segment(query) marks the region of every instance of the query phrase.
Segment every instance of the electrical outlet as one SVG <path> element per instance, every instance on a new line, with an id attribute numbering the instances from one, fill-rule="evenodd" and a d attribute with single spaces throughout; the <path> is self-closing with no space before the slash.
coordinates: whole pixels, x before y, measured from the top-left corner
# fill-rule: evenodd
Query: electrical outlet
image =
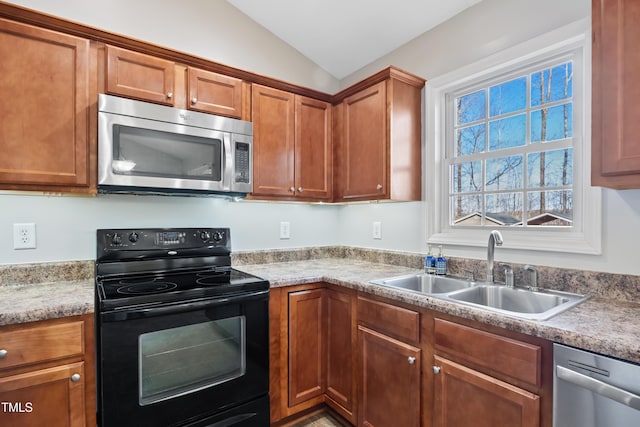
<path id="1" fill-rule="evenodd" d="M 380 221 L 376 221 L 374 222 L 373 223 L 373 231 L 372 236 L 373 234 L 373 239 L 380 240 L 382 239 L 381 232 L 381 223 Z"/>
<path id="2" fill-rule="evenodd" d="M 286 221 L 282 221 L 281 223 L 280 221 L 280 239 L 290 239 L 290 222 Z"/>
<path id="3" fill-rule="evenodd" d="M 36 238 L 35 223 L 17 223 L 13 224 L 14 244 L 14 249 L 36 249 Z"/>

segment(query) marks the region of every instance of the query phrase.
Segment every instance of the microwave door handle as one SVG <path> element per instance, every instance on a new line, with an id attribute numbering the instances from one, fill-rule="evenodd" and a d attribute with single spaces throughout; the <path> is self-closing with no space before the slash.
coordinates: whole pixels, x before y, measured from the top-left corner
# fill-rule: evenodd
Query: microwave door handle
<path id="1" fill-rule="evenodd" d="M 222 167 L 223 175 L 223 186 L 225 190 L 229 191 L 233 191 L 233 182 L 235 165 L 234 164 L 232 145 L 232 133 L 225 133 L 223 139 Z"/>
<path id="2" fill-rule="evenodd" d="M 213 308 L 225 305 L 236 304 L 267 297 L 269 293 L 268 289 L 263 291 L 256 291 L 239 295 L 227 296 L 212 299 L 190 302 L 179 303 L 163 306 L 147 308 L 131 309 L 101 313 L 101 320 L 104 322 L 112 322 L 161 316 L 172 314 L 188 312 Z"/>

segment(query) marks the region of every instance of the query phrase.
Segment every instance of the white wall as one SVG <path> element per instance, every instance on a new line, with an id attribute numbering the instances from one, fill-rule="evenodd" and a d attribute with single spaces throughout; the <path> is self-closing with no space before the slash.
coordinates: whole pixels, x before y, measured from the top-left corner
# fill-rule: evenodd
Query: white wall
<path id="1" fill-rule="evenodd" d="M 15 195 L 1 194 L 0 199 L 0 264 L 6 264 L 95 259 L 96 249 L 96 228 L 174 227 L 231 227 L 232 250 L 252 250 L 259 249 L 334 245 L 337 238 L 338 210 L 335 206 L 323 205 L 250 202 L 245 201 L 235 202 L 228 199 L 200 197 L 105 195 L 94 197 Z M 13 250 L 13 223 L 36 223 L 37 249 Z M 288 240 L 279 240 L 280 221 L 289 221 L 291 236 Z"/>
<path id="2" fill-rule="evenodd" d="M 485 0 L 457 16 L 415 39 L 388 55 L 370 64 L 342 81 L 341 86 L 346 87 L 388 65 L 392 64 L 429 80 L 449 72 L 549 31 L 590 16 L 590 0 L 537 0 Z M 640 234 L 640 190 L 629 190 L 623 191 L 603 190 L 603 234 L 602 255 L 595 256 L 545 252 L 496 250 L 496 257 L 501 261 L 640 275 L 640 264 L 638 260 L 638 241 Z M 367 244 L 367 239 L 371 231 L 360 226 L 362 218 L 375 216 L 375 206 L 351 206 L 343 208 L 340 214 L 340 242 L 344 244 L 424 252 L 426 248 L 426 235 L 423 224 L 415 224 L 417 218 L 426 218 L 426 204 L 391 204 L 385 207 L 384 216 L 405 226 L 396 226 L 396 233 L 387 240 L 383 234 L 383 240 Z M 448 247 L 445 252 L 452 256 L 482 259 L 486 256 L 486 248 Z"/>

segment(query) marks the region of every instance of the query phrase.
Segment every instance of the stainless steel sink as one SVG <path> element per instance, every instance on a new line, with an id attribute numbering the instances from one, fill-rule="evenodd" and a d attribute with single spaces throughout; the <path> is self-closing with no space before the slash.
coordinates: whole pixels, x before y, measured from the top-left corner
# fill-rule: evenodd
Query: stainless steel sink
<path id="1" fill-rule="evenodd" d="M 515 314 L 519 317 L 541 320 L 547 319 L 578 304 L 588 298 L 583 295 L 554 291 L 533 291 L 521 288 L 512 288 L 500 285 L 481 285 L 461 291 L 450 293 L 447 298 L 455 301 L 485 308 L 507 314 Z"/>
<path id="2" fill-rule="evenodd" d="M 589 296 L 558 291 L 544 290 L 535 291 L 524 288 L 510 287 L 483 282 L 475 282 L 457 277 L 422 274 L 413 274 L 370 281 L 374 284 L 402 289 L 427 295 L 452 302 L 475 307 L 516 317 L 537 320 L 546 320 L 586 300 Z"/>
<path id="3" fill-rule="evenodd" d="M 475 283 L 468 280 L 449 276 L 441 276 L 426 274 L 410 274 L 412 275 L 399 276 L 385 279 L 373 280 L 371 283 L 403 289 L 426 294 L 442 294 L 469 288 Z"/>

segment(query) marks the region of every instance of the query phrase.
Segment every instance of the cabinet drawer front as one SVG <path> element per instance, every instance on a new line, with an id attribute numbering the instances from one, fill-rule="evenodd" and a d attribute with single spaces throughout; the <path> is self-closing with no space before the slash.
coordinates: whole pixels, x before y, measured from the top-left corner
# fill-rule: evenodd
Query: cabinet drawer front
<path id="1" fill-rule="evenodd" d="M 541 347 L 526 343 L 439 319 L 435 319 L 435 348 L 489 370 L 503 374 L 510 377 L 539 387 L 541 383 Z"/>
<path id="2" fill-rule="evenodd" d="M 0 369 L 8 368 L 83 354 L 84 350 L 84 334 L 82 321 L 72 322 L 52 325 L 23 327 L 0 334 L 0 349 L 6 350 L 6 356 L 0 360 Z"/>
<path id="3" fill-rule="evenodd" d="M 357 314 L 358 322 L 378 331 L 407 342 L 414 343 L 418 343 L 420 339 L 419 329 L 420 319 L 420 313 L 407 309 L 382 302 L 376 301 L 361 297 L 357 298 Z"/>

